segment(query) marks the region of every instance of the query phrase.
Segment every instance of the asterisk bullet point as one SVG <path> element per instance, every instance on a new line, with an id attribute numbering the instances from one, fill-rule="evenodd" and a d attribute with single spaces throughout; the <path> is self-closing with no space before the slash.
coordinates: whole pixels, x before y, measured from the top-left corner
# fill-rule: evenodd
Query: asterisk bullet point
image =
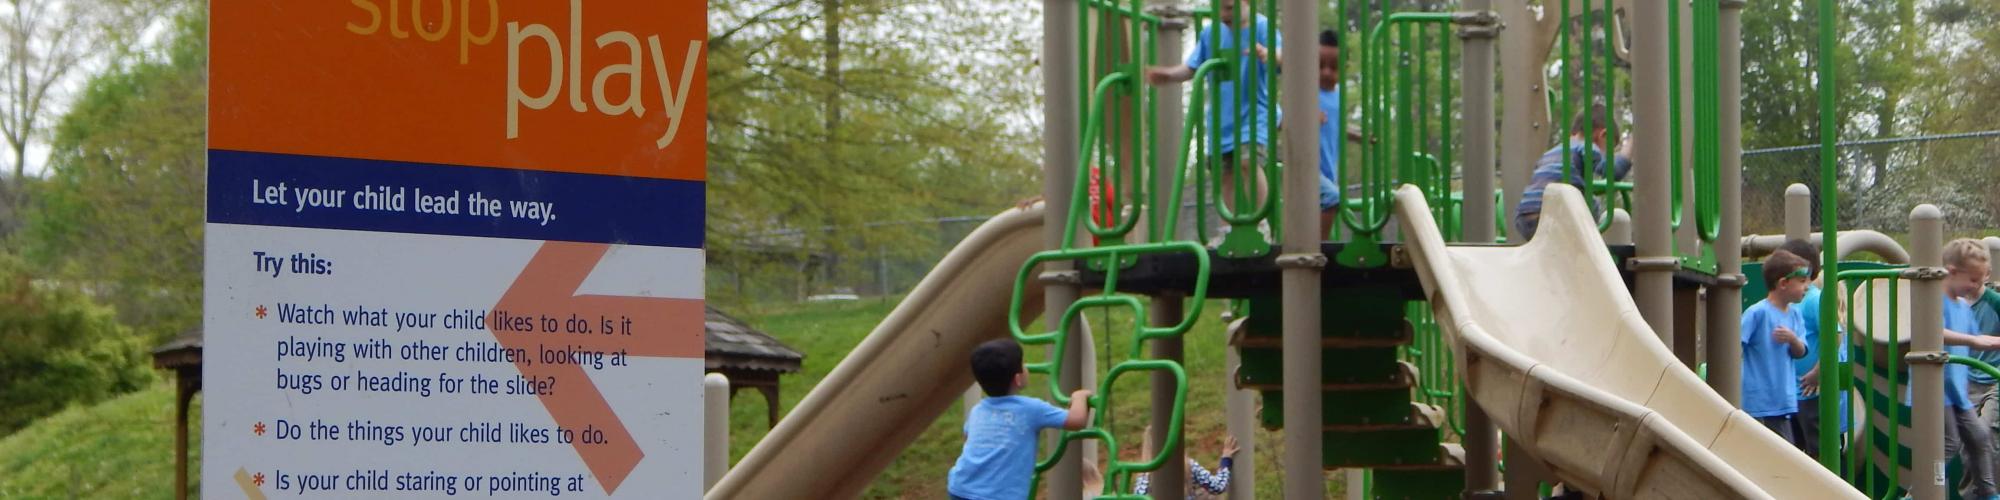
<path id="1" fill-rule="evenodd" d="M 267 314 L 267 310 L 265 306 L 259 305 L 255 310 L 255 315 L 260 319 L 265 318 Z"/>
<path id="2" fill-rule="evenodd" d="M 254 425 L 253 429 L 253 433 L 259 436 L 264 435 L 266 431 L 266 427 L 264 423 L 259 422 Z"/>

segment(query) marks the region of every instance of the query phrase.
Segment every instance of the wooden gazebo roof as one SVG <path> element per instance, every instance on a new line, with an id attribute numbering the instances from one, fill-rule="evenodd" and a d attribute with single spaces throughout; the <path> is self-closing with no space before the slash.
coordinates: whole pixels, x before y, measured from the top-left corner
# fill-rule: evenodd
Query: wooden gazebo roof
<path id="1" fill-rule="evenodd" d="M 706 330 L 705 355 L 707 371 L 731 372 L 736 371 L 763 371 L 779 373 L 792 373 L 800 370 L 803 355 L 772 337 L 712 307 L 706 307 Z"/>
<path id="2" fill-rule="evenodd" d="M 803 355 L 772 337 L 712 307 L 706 307 L 705 372 L 723 374 L 729 381 L 731 394 L 745 388 L 755 389 L 765 397 L 768 423 L 774 428 L 779 417 L 779 375 L 800 371 Z"/>

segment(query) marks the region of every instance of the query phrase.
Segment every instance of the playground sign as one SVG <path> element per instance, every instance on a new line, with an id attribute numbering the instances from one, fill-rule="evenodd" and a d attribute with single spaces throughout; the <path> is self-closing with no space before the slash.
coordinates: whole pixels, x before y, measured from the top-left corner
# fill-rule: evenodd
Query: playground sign
<path id="1" fill-rule="evenodd" d="M 696 497 L 701 494 L 705 142 L 706 4 L 641 0 L 414 0 L 284 1 L 218 0 L 211 6 L 202 476 L 204 496 L 215 498 Z"/>

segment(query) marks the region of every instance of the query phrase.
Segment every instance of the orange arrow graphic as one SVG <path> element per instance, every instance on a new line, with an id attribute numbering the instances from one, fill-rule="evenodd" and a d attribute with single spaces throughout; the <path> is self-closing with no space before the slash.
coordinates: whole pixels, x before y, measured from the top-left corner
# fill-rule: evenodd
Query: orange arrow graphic
<path id="1" fill-rule="evenodd" d="M 704 313 L 702 300 L 590 295 L 576 295 L 577 290 L 610 248 L 605 244 L 546 241 L 494 308 L 513 316 L 534 318 L 547 317 L 563 322 L 572 316 L 580 317 L 592 331 L 584 333 L 534 331 L 528 332 L 498 329 L 490 318 L 488 327 L 502 345 L 527 351 L 538 360 L 541 344 L 554 349 L 573 347 L 609 353 L 624 350 L 629 356 L 697 358 L 704 356 Z M 571 444 L 608 493 L 614 492 L 644 456 L 632 436 L 580 365 L 526 361 L 515 363 L 525 377 L 556 380 L 553 390 L 538 397 L 559 426 L 579 433 Z M 589 427 L 604 432 L 602 443 L 585 443 L 580 431 Z M 601 331 L 603 318 L 621 327 L 629 318 L 631 330 L 613 333 Z"/>

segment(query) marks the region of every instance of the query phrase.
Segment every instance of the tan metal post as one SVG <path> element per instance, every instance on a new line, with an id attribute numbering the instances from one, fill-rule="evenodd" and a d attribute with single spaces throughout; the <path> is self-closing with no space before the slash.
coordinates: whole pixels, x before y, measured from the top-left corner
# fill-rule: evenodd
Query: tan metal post
<path id="1" fill-rule="evenodd" d="M 1343 476 L 1343 484 L 1346 485 L 1345 490 L 1345 498 L 1348 500 L 1367 500 L 1366 491 L 1361 487 L 1367 480 L 1367 473 L 1365 469 L 1347 468 L 1340 470 Z"/>
<path id="2" fill-rule="evenodd" d="M 1566 134 L 1549 117 L 1546 77 L 1542 73 L 1555 40 L 1561 16 L 1549 13 L 1553 9 L 1543 8 L 1535 11 L 1527 1 L 1506 1 L 1496 7 L 1506 34 L 1498 39 L 1499 49 L 1497 55 L 1504 85 L 1501 89 L 1502 108 L 1498 170 L 1500 174 L 1503 202 L 1499 209 L 1511 223 L 1505 224 L 1509 244 L 1518 245 L 1526 241 L 1511 222 L 1513 211 L 1518 205 L 1535 161 L 1542 151 Z M 1525 452 L 1526 448 L 1507 438 L 1503 444 L 1509 464 L 1504 474 L 1506 499 L 1515 500 L 1536 499 L 1538 484 L 1549 475 Z"/>
<path id="3" fill-rule="evenodd" d="M 704 413 L 703 492 L 707 491 L 726 474 L 729 464 L 729 436 L 730 432 L 729 421 L 730 404 L 729 383 L 727 377 L 719 373 L 708 373 L 703 380 Z"/>
<path id="4" fill-rule="evenodd" d="M 1669 145 L 1655 134 L 1637 138 L 1634 146 L 1636 223 L 1635 294 L 1641 314 L 1665 344 L 1673 345 L 1672 277 L 1679 261 L 1674 258 L 1670 230 L 1670 192 Z M 1635 130 L 1666 131 L 1670 124 L 1667 80 L 1667 27 L 1664 22 L 1671 2 L 1636 2 L 1632 18 L 1637 19 L 1633 32 L 1633 93 Z"/>
<path id="5" fill-rule="evenodd" d="M 1990 257 L 1990 262 L 2000 262 L 2000 237 L 1985 237 L 1982 242 L 1988 247 Z M 1989 282 L 2000 282 L 2000 266 L 1990 266 L 1994 268 L 1989 272 Z"/>
<path id="6" fill-rule="evenodd" d="M 1459 33 L 1464 49 L 1462 58 L 1463 92 L 1464 185 L 1463 229 L 1465 241 L 1489 245 L 1496 240 L 1494 191 L 1496 145 L 1494 141 L 1494 39 L 1499 33 L 1498 17 L 1490 11 L 1492 0 L 1466 0 L 1464 7 L 1476 22 L 1461 26 Z M 1465 404 L 1465 435 L 1462 440 L 1466 455 L 1466 489 L 1470 492 L 1490 491 L 1498 488 L 1497 451 L 1497 429 L 1488 415 L 1476 404 Z M 1458 397 L 1470 399 L 1470 395 L 1461 393 Z"/>
<path id="7" fill-rule="evenodd" d="M 1157 121 L 1152 183 L 1152 199 L 1160 203 L 1150 207 L 1155 210 L 1178 210 L 1162 205 L 1171 197 L 1167 195 L 1173 186 L 1173 175 L 1182 165 L 1178 160 L 1184 110 L 1180 100 L 1181 84 L 1160 86 L 1157 94 L 1163 97 L 1155 102 Z M 1170 427 L 1177 381 L 1170 372 L 1155 372 L 1152 377 L 1151 398 L 1151 441 L 1164 446 Z M 1176 7 L 1160 6 L 1149 10 L 1162 19 L 1156 49 L 1162 60 L 1178 61 L 1182 50 L 1182 35 L 1188 21 L 1186 12 Z M 1169 460 L 1151 475 L 1149 493 L 1157 498 L 1183 498 L 1186 485 L 1186 460 L 1182 458 Z M 1181 320 L 1186 299 L 1178 293 L 1169 292 L 1153 296 L 1149 310 L 1151 324 L 1155 326 L 1173 326 Z M 1180 336 L 1152 340 L 1152 359 L 1183 361 L 1184 341 Z M 1184 442 L 1166 451 L 1170 457 L 1184 457 Z M 1161 221 L 1165 220 L 1165 212 L 1151 214 Z M 1172 234 L 1172 228 L 1162 228 L 1168 234 Z"/>
<path id="8" fill-rule="evenodd" d="M 1225 385 L 1228 434 L 1236 439 L 1240 449 L 1234 460 L 1232 483 L 1245 486 L 1229 488 L 1228 495 L 1230 500 L 1255 500 L 1256 456 L 1256 401 L 1257 395 L 1254 391 L 1237 388 L 1235 376 L 1242 363 L 1237 348 L 1231 347 L 1226 350 L 1226 369 L 1229 378 Z M 1231 331 L 1231 338 L 1235 337 Z"/>
<path id="9" fill-rule="evenodd" d="M 1911 350 L 1908 356 L 1911 372 L 1914 441 L 1913 476 L 1909 481 L 1916 500 L 1939 500 L 1945 498 L 1945 470 L 1947 458 L 1943 456 L 1944 397 L 1943 366 L 1946 356 L 1942 342 L 1943 273 L 1941 249 L 1943 244 L 1941 212 L 1934 205 L 1922 204 L 1911 212 L 1910 219 L 1913 260 L 1911 289 L 1913 310 L 1908 312 L 1911 326 Z"/>
<path id="10" fill-rule="evenodd" d="M 1527 446 L 1511 438 L 1506 438 L 1503 443 L 1507 465 L 1505 473 L 1504 497 L 1509 500 L 1539 500 L 1539 487 L 1542 482 L 1551 481 L 1553 476 L 1544 465 L 1529 454 Z"/>
<path id="11" fill-rule="evenodd" d="M 1325 496 L 1321 434 L 1322 411 L 1320 329 L 1321 272 L 1327 261 L 1320 247 L 1317 219 L 1318 172 L 1316 147 L 1301 147 L 1317 143 L 1317 129 L 1300 126 L 1282 128 L 1283 142 L 1292 146 L 1281 149 L 1287 166 L 1282 174 L 1283 211 L 1283 242 L 1277 262 L 1281 269 L 1284 418 L 1285 499 L 1317 499 Z M 1280 37 L 1293 41 L 1280 49 L 1280 66 L 1291 70 L 1280 72 L 1280 106 L 1284 114 L 1294 117 L 1317 116 L 1317 72 L 1309 70 L 1318 64 L 1316 37 L 1320 2 L 1313 0 L 1283 0 L 1280 9 Z"/>
<path id="12" fill-rule="evenodd" d="M 1709 290 L 1706 333 L 1709 337 L 1705 345 L 1709 385 L 1733 405 L 1740 402 L 1740 383 L 1741 347 L 1739 342 L 1714 339 L 1736 339 L 1740 328 L 1742 288 L 1748 278 L 1741 273 L 1741 114 L 1738 106 L 1722 106 L 1719 112 L 1719 142 L 1722 150 L 1719 176 L 1719 234 L 1715 245 L 1720 283 Z M 1741 11 L 1744 3 L 1740 0 L 1721 0 L 1718 17 L 1719 55 L 1719 101 L 1726 103 L 1738 102 L 1740 94 Z"/>
<path id="13" fill-rule="evenodd" d="M 1061 0 L 1043 0 L 1043 42 L 1041 58 L 1044 81 L 1044 191 L 1044 246 L 1052 249 L 1061 247 L 1079 155 L 1080 90 L 1077 83 L 1077 10 L 1072 2 Z M 1045 263 L 1041 282 L 1045 288 L 1044 318 L 1050 329 L 1067 328 L 1073 336 L 1078 330 L 1062 323 L 1062 315 L 1080 295 L 1078 276 L 1067 261 Z M 1071 446 L 1048 475 L 1051 497 L 1060 500 L 1075 500 L 1081 495 L 1081 461 L 1077 459 L 1077 446 Z M 1067 392 L 1080 388 L 1080 346 L 1071 341 L 1058 382 L 1059 390 Z"/>
<path id="14" fill-rule="evenodd" d="M 1795 183 L 1787 186 L 1784 196 L 1784 231 L 1786 240 L 1804 239 L 1808 238 L 1811 231 L 1810 223 L 1811 213 L 1810 201 L 1811 191 L 1805 184 Z"/>
<path id="15" fill-rule="evenodd" d="M 1549 118 L 1546 79 L 1542 73 L 1555 38 L 1558 17 L 1544 7 L 1540 18 L 1526 1 L 1501 3 L 1497 11 L 1508 35 L 1499 39 L 1499 65 L 1505 85 L 1500 89 L 1503 109 L 1498 166 L 1504 200 L 1499 208 L 1509 221 L 1519 203 L 1537 157 L 1561 133 Z M 1506 225 L 1509 244 L 1517 245 L 1525 241 L 1511 222 Z"/>
<path id="16" fill-rule="evenodd" d="M 1695 370 L 1700 362 L 1701 349 L 1698 344 L 1700 332 L 1695 328 L 1705 324 L 1701 321 L 1704 310 L 1702 304 L 1703 298 L 1700 287 L 1674 287 L 1671 292 L 1671 302 L 1674 323 L 1680 330 L 1673 337 L 1673 343 L 1669 346 L 1678 361 L 1689 370 Z"/>

